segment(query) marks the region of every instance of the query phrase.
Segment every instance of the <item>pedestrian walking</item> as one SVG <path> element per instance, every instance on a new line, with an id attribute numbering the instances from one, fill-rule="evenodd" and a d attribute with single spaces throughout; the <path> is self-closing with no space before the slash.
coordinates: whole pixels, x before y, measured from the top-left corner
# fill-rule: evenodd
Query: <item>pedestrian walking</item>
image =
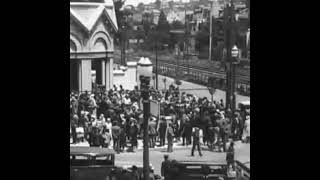
<path id="1" fill-rule="evenodd" d="M 165 137 L 167 126 L 167 124 L 164 118 L 162 118 L 160 122 L 159 128 L 160 142 L 160 146 L 164 146 L 165 144 Z"/>
<path id="2" fill-rule="evenodd" d="M 200 134 L 199 130 L 200 131 L 198 127 L 195 127 L 194 132 L 192 134 L 193 140 L 193 144 L 191 152 L 191 156 L 194 156 L 194 151 L 197 146 L 198 151 L 200 156 L 202 156 L 200 144 Z"/>
<path id="3" fill-rule="evenodd" d="M 168 143 L 167 152 L 171 152 L 169 153 L 173 152 L 173 144 L 174 134 L 173 127 L 172 123 L 169 123 L 167 133 L 167 139 Z"/>
<path id="4" fill-rule="evenodd" d="M 120 153 L 120 128 L 117 122 L 113 127 L 112 125 L 112 131 L 113 145 L 113 149 L 118 153 Z"/>

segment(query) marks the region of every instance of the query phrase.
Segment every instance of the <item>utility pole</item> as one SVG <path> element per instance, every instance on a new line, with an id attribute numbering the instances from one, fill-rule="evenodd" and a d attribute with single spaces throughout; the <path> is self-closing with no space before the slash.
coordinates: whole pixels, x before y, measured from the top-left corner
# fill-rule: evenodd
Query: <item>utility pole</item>
<path id="1" fill-rule="evenodd" d="M 209 45 L 209 61 L 213 60 L 212 59 L 212 19 L 213 13 L 212 15 L 213 7 L 213 0 L 210 0 L 210 30 Z"/>
<path id="2" fill-rule="evenodd" d="M 150 84 L 150 77 L 142 76 L 140 76 L 141 87 L 141 91 L 143 100 L 143 109 L 144 113 L 143 118 L 144 116 L 143 131 L 144 129 L 143 136 L 143 170 L 144 180 L 149 180 L 150 165 L 149 162 L 149 139 L 148 128 L 148 124 L 150 113 L 150 99 L 149 101 L 150 94 L 149 90 Z"/>
<path id="3" fill-rule="evenodd" d="M 156 40 L 155 38 L 156 41 L 155 42 L 156 46 L 155 44 L 156 52 L 156 70 L 155 71 L 156 75 L 155 80 L 156 78 L 156 90 L 158 90 L 158 35 L 156 32 Z M 157 30 L 156 31 L 157 33 Z"/>

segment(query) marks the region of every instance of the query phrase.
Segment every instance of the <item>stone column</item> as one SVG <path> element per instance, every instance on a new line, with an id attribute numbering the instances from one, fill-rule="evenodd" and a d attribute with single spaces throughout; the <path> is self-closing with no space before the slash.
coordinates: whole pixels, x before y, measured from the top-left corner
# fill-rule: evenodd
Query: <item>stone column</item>
<path id="1" fill-rule="evenodd" d="M 96 71 L 96 83 L 100 85 L 103 84 L 102 75 L 103 77 L 103 72 L 102 68 L 103 70 L 102 63 L 102 59 L 96 59 L 98 60 L 93 60 L 95 61 L 94 63 Z"/>
<path id="2" fill-rule="evenodd" d="M 81 91 L 82 91 L 82 65 L 81 60 L 77 60 L 78 62 L 77 61 L 78 73 L 78 90 Z"/>
<path id="3" fill-rule="evenodd" d="M 108 58 L 106 62 L 105 63 L 106 80 L 106 89 L 108 90 L 112 88 L 113 88 L 113 58 Z"/>
<path id="4" fill-rule="evenodd" d="M 87 59 L 83 59 L 85 60 L 81 60 L 80 64 L 79 62 L 81 69 L 80 68 L 81 77 L 80 75 L 81 83 L 81 91 L 91 91 L 92 89 L 92 85 L 91 68 L 92 70 L 91 66 L 91 62 L 90 58 L 89 60 Z"/>
<path id="5" fill-rule="evenodd" d="M 102 71 L 101 76 L 101 81 L 102 85 L 106 85 L 106 66 L 105 68 L 106 61 L 105 63 L 106 59 L 102 59 L 101 62 L 101 73 Z"/>

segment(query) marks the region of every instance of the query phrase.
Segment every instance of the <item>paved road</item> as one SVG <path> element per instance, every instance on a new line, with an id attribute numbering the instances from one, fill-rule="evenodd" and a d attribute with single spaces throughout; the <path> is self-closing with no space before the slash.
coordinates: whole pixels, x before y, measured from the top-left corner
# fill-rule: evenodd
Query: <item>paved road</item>
<path id="1" fill-rule="evenodd" d="M 191 155 L 191 146 L 187 147 L 181 147 L 175 148 L 173 153 L 168 153 L 163 149 L 151 149 L 149 153 L 150 162 L 153 166 L 156 174 L 160 174 L 161 167 L 161 163 L 163 160 L 163 154 L 169 154 L 169 158 L 178 160 L 199 161 L 207 161 L 215 163 L 226 163 L 225 159 L 227 155 L 224 153 L 212 152 L 208 150 L 204 145 L 202 149 L 203 156 L 201 158 L 196 150 L 193 158 Z M 138 164 L 143 165 L 143 151 L 139 150 L 134 153 L 125 153 L 117 154 L 115 158 L 116 160 L 116 165 L 122 165 L 127 163 L 132 164 Z M 245 144 L 237 142 L 235 146 L 235 158 L 240 161 L 244 163 L 250 161 L 250 144 Z"/>

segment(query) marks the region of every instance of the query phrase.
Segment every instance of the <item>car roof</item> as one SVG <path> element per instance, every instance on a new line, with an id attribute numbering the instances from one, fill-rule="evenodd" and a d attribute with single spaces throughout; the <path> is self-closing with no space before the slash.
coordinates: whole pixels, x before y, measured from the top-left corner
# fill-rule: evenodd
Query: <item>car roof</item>
<path id="1" fill-rule="evenodd" d="M 224 163 L 217 163 L 205 161 L 177 161 L 178 164 L 194 165 L 203 165 L 218 166 L 225 166 L 228 164 Z"/>
<path id="2" fill-rule="evenodd" d="M 115 151 L 111 149 L 95 147 L 70 147 L 70 155 L 78 155 L 95 156 L 101 156 L 106 155 L 115 154 Z"/>

